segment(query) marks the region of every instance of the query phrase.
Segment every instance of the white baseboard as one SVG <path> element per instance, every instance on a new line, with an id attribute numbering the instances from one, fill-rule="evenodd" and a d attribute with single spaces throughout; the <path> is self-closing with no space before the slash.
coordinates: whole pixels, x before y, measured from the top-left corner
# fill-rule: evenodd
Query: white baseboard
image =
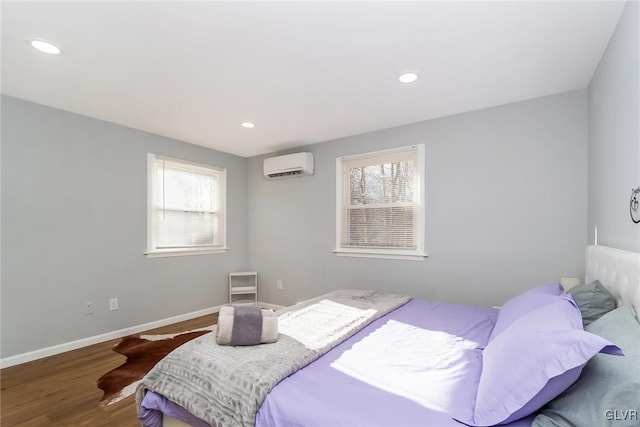
<path id="1" fill-rule="evenodd" d="M 172 324 L 219 312 L 222 305 L 217 306 L 192 312 L 127 328 L 69 342 L 21 354 L 0 359 L 0 368 L 4 368 L 24 363 L 92 345 L 111 340 Z"/>
<path id="2" fill-rule="evenodd" d="M 285 306 L 261 302 L 259 302 L 258 305 L 259 305 L 263 308 L 267 309 L 278 310 L 284 308 Z"/>
<path id="3" fill-rule="evenodd" d="M 0 359 L 0 369 L 9 367 L 73 350 L 134 334 L 176 323 L 219 312 L 222 305 L 192 312 L 127 328 L 69 342 L 21 354 Z M 258 304 L 264 308 L 277 310 L 284 307 L 278 305 L 260 302 Z"/>
<path id="4" fill-rule="evenodd" d="M 176 323 L 219 312 L 222 305 L 192 312 L 127 328 L 69 342 L 21 354 L 0 359 L 0 369 L 9 367 L 73 350 L 134 334 Z M 268 309 L 278 310 L 284 306 L 260 302 L 257 303 L 262 307 Z"/>

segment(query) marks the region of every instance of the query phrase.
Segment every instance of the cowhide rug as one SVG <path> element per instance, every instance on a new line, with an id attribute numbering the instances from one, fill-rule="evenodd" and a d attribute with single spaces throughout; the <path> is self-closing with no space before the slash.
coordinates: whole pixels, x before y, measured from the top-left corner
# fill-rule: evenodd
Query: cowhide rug
<path id="1" fill-rule="evenodd" d="M 210 327 L 179 334 L 155 335 L 129 336 L 125 337 L 113 347 L 114 351 L 127 357 L 126 361 L 120 366 L 105 374 L 97 381 L 97 385 L 104 393 L 99 405 L 106 406 L 120 401 L 134 393 L 138 384 L 143 377 L 153 366 L 174 349 L 187 342 L 211 331 L 212 327 Z"/>

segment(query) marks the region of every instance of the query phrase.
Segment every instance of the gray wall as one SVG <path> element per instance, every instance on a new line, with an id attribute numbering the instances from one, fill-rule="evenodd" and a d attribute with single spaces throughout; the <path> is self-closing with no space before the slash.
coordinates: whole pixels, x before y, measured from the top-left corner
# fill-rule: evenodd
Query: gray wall
<path id="1" fill-rule="evenodd" d="M 227 272 L 247 268 L 247 159 L 46 107 L 3 95 L 2 100 L 2 334 L 2 358 L 202 309 L 225 303 L 227 299 Z M 148 152 L 165 155 L 226 168 L 228 175 L 228 245 L 231 249 L 227 254 L 148 259 L 143 254 L 146 248 L 146 169 Z M 95 314 L 88 316 L 81 314 L 84 301 L 94 301 Z M 108 298 L 119 297 L 120 310 L 108 312 Z"/>
<path id="2" fill-rule="evenodd" d="M 640 3 L 631 0 L 626 6 L 621 18 L 589 86 L 589 183 L 588 216 L 589 242 L 594 243 L 594 230 L 597 225 L 599 244 L 640 252 L 640 225 L 632 222 L 629 212 L 629 202 L 632 188 L 640 187 Z"/>
<path id="3" fill-rule="evenodd" d="M 587 238 L 587 93 L 582 90 L 312 145 L 302 149 L 315 153 L 316 175 L 268 182 L 262 175 L 262 156 L 249 159 L 249 264 L 259 272 L 261 300 L 278 304 L 289 304 L 333 289 L 346 287 L 392 290 L 432 300 L 483 305 L 500 304 L 513 295 L 531 286 L 558 281 L 561 275 L 580 277 L 584 274 L 584 250 Z M 426 238 L 428 257 L 424 262 L 338 257 L 331 252 L 335 246 L 335 159 L 341 156 L 419 143 L 426 144 L 427 233 Z M 275 281 L 283 280 L 284 290 L 276 290 Z"/>

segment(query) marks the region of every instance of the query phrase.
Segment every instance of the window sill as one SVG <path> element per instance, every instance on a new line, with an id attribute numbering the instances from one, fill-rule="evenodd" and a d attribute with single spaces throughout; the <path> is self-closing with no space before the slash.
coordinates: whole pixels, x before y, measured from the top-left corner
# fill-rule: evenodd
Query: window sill
<path id="1" fill-rule="evenodd" d="M 388 259 L 418 261 L 423 261 L 428 255 L 425 253 L 377 250 L 357 249 L 355 250 L 349 249 L 337 249 L 332 251 L 338 256 L 366 258 Z"/>
<path id="2" fill-rule="evenodd" d="M 230 249 L 225 247 L 223 248 L 219 248 L 211 249 L 213 248 L 201 249 L 178 249 L 155 251 L 149 251 L 143 253 L 149 258 L 173 257 L 180 256 L 203 255 L 218 254 L 226 253 Z"/>

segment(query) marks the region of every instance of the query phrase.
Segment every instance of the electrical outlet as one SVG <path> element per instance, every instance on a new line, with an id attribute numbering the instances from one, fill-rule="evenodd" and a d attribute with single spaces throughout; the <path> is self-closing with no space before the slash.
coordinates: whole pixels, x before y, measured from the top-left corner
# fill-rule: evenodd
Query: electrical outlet
<path id="1" fill-rule="evenodd" d="M 118 310 L 119 306 L 118 305 L 118 300 L 117 298 L 113 298 L 109 300 L 109 310 L 111 311 Z"/>
<path id="2" fill-rule="evenodd" d="M 277 280 L 276 283 L 276 287 L 278 290 L 282 290 L 283 288 L 283 284 L 281 280 Z"/>
<path id="3" fill-rule="evenodd" d="M 93 313 L 93 303 L 91 302 L 86 302 L 85 301 L 83 314 L 86 315 L 92 315 Z"/>

